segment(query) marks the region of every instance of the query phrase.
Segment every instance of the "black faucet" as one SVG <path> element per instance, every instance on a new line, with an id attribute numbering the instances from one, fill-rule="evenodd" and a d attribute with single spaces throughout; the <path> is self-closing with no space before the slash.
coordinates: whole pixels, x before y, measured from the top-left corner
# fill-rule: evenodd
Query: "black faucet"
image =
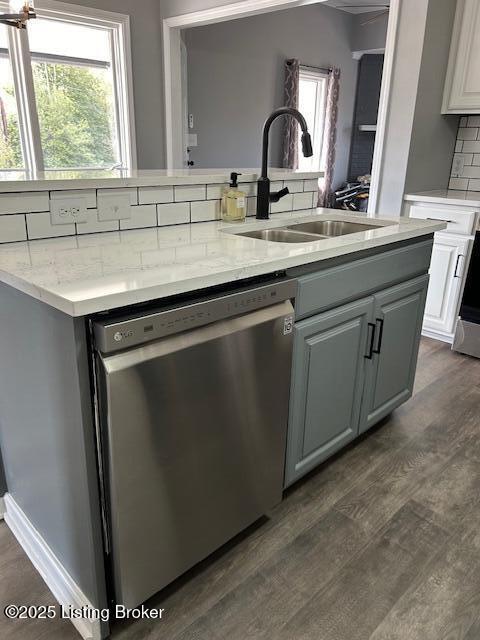
<path id="1" fill-rule="evenodd" d="M 277 192 L 270 193 L 270 181 L 268 177 L 268 153 L 269 133 L 271 125 L 276 118 L 283 115 L 289 115 L 294 117 L 299 123 L 302 129 L 302 149 L 304 157 L 311 157 L 313 154 L 312 144 L 306 121 L 303 115 L 297 109 L 286 107 L 275 109 L 264 123 L 263 132 L 262 155 L 262 164 L 261 175 L 257 182 L 257 200 L 256 219 L 269 219 L 269 203 L 276 202 L 289 193 L 289 188 L 284 188 Z"/>

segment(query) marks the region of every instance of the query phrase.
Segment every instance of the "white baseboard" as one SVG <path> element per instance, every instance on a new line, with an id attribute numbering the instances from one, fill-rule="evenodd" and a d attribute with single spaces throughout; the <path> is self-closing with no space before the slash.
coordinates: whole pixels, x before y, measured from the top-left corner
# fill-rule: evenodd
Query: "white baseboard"
<path id="1" fill-rule="evenodd" d="M 7 492 L 3 499 L 5 510 L 5 521 L 12 532 L 60 605 L 77 608 L 87 607 L 93 610 L 93 606 L 63 566 L 42 537 L 29 520 L 26 515 L 11 496 Z M 99 620 L 77 619 L 71 619 L 72 622 L 84 640 L 101 640 L 101 629 Z"/>
<path id="2" fill-rule="evenodd" d="M 438 333 L 434 331 L 428 329 L 422 328 L 422 336 L 434 339 L 450 344 L 452 344 L 454 338 L 453 334 L 446 334 Z"/>

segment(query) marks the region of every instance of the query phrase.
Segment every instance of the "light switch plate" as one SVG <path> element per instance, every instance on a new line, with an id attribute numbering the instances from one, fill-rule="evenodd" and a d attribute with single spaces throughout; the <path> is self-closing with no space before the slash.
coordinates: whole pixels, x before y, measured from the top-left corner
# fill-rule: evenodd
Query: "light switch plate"
<path id="1" fill-rule="evenodd" d="M 107 194 L 103 193 L 98 195 L 97 203 L 98 217 L 98 221 L 109 221 L 131 219 L 131 209 L 130 196 L 127 194 Z"/>
<path id="2" fill-rule="evenodd" d="M 54 225 L 68 224 L 86 222 L 87 220 L 87 199 L 86 197 L 75 195 L 77 196 L 67 196 L 60 198 L 50 200 L 50 212 L 51 224 Z"/>

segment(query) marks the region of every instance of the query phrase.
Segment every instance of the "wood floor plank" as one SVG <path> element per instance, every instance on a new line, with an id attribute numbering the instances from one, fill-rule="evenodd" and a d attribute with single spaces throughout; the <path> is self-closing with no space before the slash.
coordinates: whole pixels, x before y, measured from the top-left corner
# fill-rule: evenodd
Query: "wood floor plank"
<path id="1" fill-rule="evenodd" d="M 448 538 L 448 534 L 433 523 L 424 510 L 408 504 L 401 508 L 379 534 L 375 536 L 362 553 L 352 559 L 341 574 L 310 600 L 308 604 L 295 614 L 283 628 L 277 638 L 283 640 L 290 638 L 297 640 L 366 640 L 407 589 L 411 581 L 435 554 Z"/>
<path id="2" fill-rule="evenodd" d="M 261 638 L 275 636 L 281 626 L 287 622 L 293 611 L 298 610 L 311 598 L 313 590 L 321 590 L 355 554 L 368 544 L 368 539 L 360 527 L 341 514 L 330 511 L 313 526 L 299 535 L 288 545 L 262 566 L 260 570 L 223 598 L 199 620 L 179 636 L 177 640 L 190 640 L 198 635 L 198 622 L 201 629 L 209 629 L 209 637 L 229 638 L 229 640 L 257 640 Z M 250 613 L 245 617 L 246 607 Z"/>

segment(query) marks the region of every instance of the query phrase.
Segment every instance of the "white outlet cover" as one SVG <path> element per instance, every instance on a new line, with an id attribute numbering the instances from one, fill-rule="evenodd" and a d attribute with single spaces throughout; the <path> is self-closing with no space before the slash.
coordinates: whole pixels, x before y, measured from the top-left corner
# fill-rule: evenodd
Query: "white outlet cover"
<path id="1" fill-rule="evenodd" d="M 452 175 L 457 177 L 461 175 L 465 166 L 465 158 L 464 156 L 459 154 L 455 154 L 452 169 Z"/>
<path id="2" fill-rule="evenodd" d="M 131 217 L 131 207 L 130 196 L 127 194 L 107 194 L 103 193 L 98 195 L 97 206 L 99 221 L 110 221 L 130 219 Z"/>
<path id="3" fill-rule="evenodd" d="M 83 196 L 74 195 L 76 196 L 67 196 L 60 198 L 50 200 L 50 212 L 51 224 L 54 225 L 68 224 L 86 222 L 87 220 L 87 198 Z"/>

